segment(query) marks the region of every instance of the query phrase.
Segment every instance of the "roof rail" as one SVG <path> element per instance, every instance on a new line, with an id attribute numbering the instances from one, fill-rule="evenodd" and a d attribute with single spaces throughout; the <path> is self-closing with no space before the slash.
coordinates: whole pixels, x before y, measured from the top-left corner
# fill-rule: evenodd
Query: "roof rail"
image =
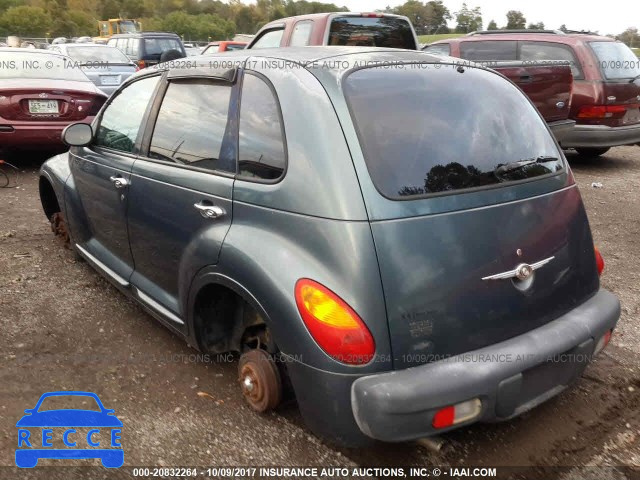
<path id="1" fill-rule="evenodd" d="M 496 34 L 539 34 L 543 33 L 548 34 L 564 35 L 565 32 L 558 30 L 519 29 L 518 29 L 505 29 L 501 30 L 484 30 L 480 31 L 470 32 L 467 36 L 479 35 Z"/>
<path id="2" fill-rule="evenodd" d="M 583 30 L 577 31 L 579 30 L 567 30 L 566 33 L 575 34 L 595 35 L 600 35 L 596 32 L 594 32 Z"/>

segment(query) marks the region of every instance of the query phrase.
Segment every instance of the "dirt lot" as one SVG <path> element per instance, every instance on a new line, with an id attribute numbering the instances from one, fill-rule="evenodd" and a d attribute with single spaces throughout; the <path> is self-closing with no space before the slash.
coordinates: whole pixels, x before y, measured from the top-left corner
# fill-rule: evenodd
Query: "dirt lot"
<path id="1" fill-rule="evenodd" d="M 539 466 L 624 465 L 639 468 L 607 472 L 608 478 L 637 478 L 640 474 L 640 295 L 640 147 L 615 148 L 601 159 L 579 162 L 569 155 L 588 210 L 595 237 L 607 264 L 602 284 L 620 297 L 623 305 L 622 317 L 611 346 L 575 387 L 520 418 L 506 423 L 473 426 L 444 436 L 445 448 L 439 455 L 416 444 L 381 445 L 365 450 L 338 449 L 317 439 L 304 426 L 294 401 L 281 407 L 276 413 L 258 417 L 244 403 L 236 383 L 236 364 L 232 360 L 205 364 L 192 356 L 197 353 L 120 294 L 85 263 L 79 261 L 54 238 L 40 207 L 37 191 L 37 167 L 23 162 L 18 188 L 0 190 L 0 467 L 0 478 L 22 478 L 28 473 L 13 468 L 17 421 L 45 391 L 80 390 L 97 392 L 107 408 L 113 408 L 124 424 L 125 467 L 117 475 L 130 476 L 132 466 L 280 465 L 354 466 Z M 73 478 L 65 468 L 37 469 L 27 474 L 56 478 Z M 591 470 L 574 471 L 570 468 L 555 473 L 566 478 L 607 478 Z M 521 479 L 534 471 L 520 468 L 508 472 Z M 104 475 L 104 469 L 91 469 L 91 479 Z M 60 465 L 60 461 L 43 460 L 38 465 Z M 96 461 L 84 460 L 73 464 L 96 465 Z M 592 182 L 602 182 L 603 188 L 592 188 Z"/>

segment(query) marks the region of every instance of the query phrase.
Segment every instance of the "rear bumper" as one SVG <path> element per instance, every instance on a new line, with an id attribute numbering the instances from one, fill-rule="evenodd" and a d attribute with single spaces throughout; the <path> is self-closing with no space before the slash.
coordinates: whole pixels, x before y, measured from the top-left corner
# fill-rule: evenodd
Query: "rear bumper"
<path id="1" fill-rule="evenodd" d="M 620 127 L 610 127 L 602 125 L 577 125 L 559 141 L 563 148 L 581 147 L 588 148 L 603 148 L 634 144 L 640 142 L 640 124 Z"/>
<path id="2" fill-rule="evenodd" d="M 11 150 L 32 150 L 65 151 L 69 148 L 61 141 L 61 134 L 66 126 L 73 122 L 46 123 L 42 122 L 33 123 L 29 123 L 24 122 L 16 123 L 0 119 L 0 151 Z M 84 123 L 91 123 L 94 117 L 88 117 L 80 121 Z"/>
<path id="3" fill-rule="evenodd" d="M 575 127 L 576 123 L 574 120 L 560 120 L 562 121 L 550 122 L 549 121 L 548 125 L 557 141 L 560 143 L 566 138 L 568 134 L 572 132 Z"/>
<path id="4" fill-rule="evenodd" d="M 354 418 L 361 432 L 372 438 L 385 441 L 405 441 L 439 433 L 476 421 L 492 421 L 511 418 L 532 408 L 560 392 L 580 376 L 591 359 L 597 341 L 606 331 L 615 327 L 620 314 L 620 303 L 614 295 L 601 289 L 594 297 L 553 322 L 514 338 L 458 357 L 404 370 L 359 377 L 351 385 L 351 405 Z M 433 416 L 440 408 L 469 400 L 479 398 L 482 403 L 482 411 L 479 417 L 451 428 L 435 430 L 432 426 Z"/>

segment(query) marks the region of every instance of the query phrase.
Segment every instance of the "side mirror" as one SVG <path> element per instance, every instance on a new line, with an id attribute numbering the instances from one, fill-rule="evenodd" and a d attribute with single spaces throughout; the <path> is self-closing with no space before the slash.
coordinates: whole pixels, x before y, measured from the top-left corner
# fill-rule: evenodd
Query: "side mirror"
<path id="1" fill-rule="evenodd" d="M 93 131 L 91 125 L 83 123 L 75 123 L 67 126 L 62 133 L 62 141 L 69 146 L 85 146 L 91 143 L 93 136 Z"/>

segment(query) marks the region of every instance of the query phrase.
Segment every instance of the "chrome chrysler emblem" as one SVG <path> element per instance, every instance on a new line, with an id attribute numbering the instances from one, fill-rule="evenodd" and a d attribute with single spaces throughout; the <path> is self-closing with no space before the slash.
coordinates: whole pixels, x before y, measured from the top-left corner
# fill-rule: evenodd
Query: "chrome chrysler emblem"
<path id="1" fill-rule="evenodd" d="M 559 109 L 561 109 L 565 107 L 565 103 L 566 102 L 560 101 L 556 103 L 556 107 Z"/>
<path id="2" fill-rule="evenodd" d="M 45 93 L 40 93 L 39 96 L 41 98 L 47 98 L 48 95 Z"/>
<path id="3" fill-rule="evenodd" d="M 523 281 L 532 277 L 534 271 L 550 263 L 555 258 L 553 256 L 530 265 L 523 263 L 519 265 L 514 269 L 506 272 L 500 273 L 482 278 L 482 280 L 498 280 L 514 278 Z"/>

